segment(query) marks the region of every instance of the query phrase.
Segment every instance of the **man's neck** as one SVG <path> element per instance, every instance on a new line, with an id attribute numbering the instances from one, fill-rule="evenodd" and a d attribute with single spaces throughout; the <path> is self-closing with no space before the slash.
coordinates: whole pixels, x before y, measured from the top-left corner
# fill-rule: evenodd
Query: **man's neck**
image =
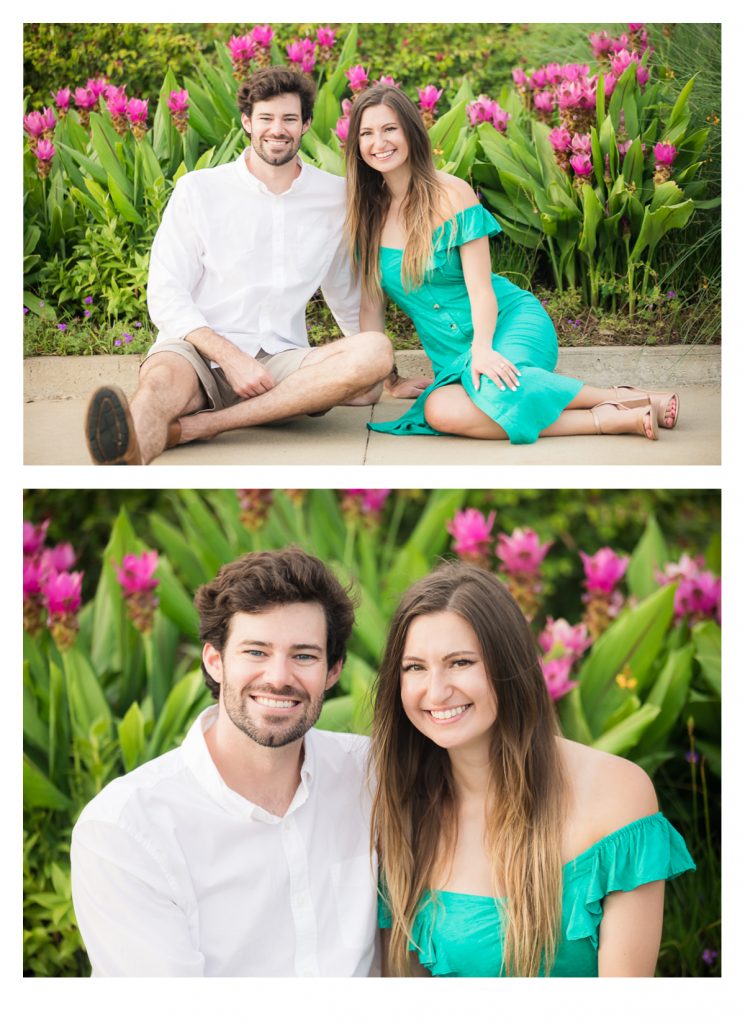
<path id="1" fill-rule="evenodd" d="M 283 816 L 291 804 L 300 782 L 300 771 L 304 757 L 303 738 L 281 747 L 263 747 L 238 729 L 221 709 L 216 720 L 204 735 L 208 750 L 217 769 L 226 785 L 241 796 L 277 816 Z"/>
<path id="2" fill-rule="evenodd" d="M 269 164 L 262 160 L 250 146 L 245 155 L 246 165 L 250 173 L 264 184 L 268 190 L 274 194 L 280 194 L 289 190 L 294 180 L 300 175 L 301 165 L 297 156 L 287 163 L 278 166 Z"/>

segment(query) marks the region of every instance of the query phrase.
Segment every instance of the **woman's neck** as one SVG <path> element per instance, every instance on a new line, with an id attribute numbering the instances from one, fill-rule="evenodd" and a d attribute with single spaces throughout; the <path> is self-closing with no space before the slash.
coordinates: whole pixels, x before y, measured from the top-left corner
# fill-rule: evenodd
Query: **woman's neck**
<path id="1" fill-rule="evenodd" d="M 449 755 L 456 798 L 459 803 L 464 800 L 485 799 L 489 788 L 490 770 L 489 750 L 480 745 L 478 749 L 462 749 L 448 751 Z"/>
<path id="2" fill-rule="evenodd" d="M 411 173 L 408 167 L 401 167 L 383 175 L 386 187 L 391 195 L 393 205 L 399 206 L 407 194 L 411 177 Z"/>

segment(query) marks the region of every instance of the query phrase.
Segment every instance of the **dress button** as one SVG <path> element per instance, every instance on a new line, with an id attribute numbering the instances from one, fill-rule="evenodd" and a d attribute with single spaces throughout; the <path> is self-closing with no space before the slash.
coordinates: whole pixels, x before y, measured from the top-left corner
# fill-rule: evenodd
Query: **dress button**
<path id="1" fill-rule="evenodd" d="M 450 327 L 452 331 L 453 330 L 457 329 L 456 326 L 456 324 L 452 323 L 451 323 Z"/>
<path id="2" fill-rule="evenodd" d="M 439 310 L 440 309 L 440 305 L 436 303 L 435 303 L 433 307 L 435 310 Z"/>

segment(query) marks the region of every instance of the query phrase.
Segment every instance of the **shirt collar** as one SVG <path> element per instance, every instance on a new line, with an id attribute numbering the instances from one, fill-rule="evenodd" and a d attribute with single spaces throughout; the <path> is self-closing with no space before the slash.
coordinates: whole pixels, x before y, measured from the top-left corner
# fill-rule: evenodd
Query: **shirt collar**
<path id="1" fill-rule="evenodd" d="M 311 736 L 312 730 L 304 738 L 304 757 L 301 769 L 301 780 L 288 809 L 283 817 L 276 816 L 245 798 L 227 786 L 215 765 L 203 735 L 216 720 L 218 711 L 217 705 L 212 705 L 200 714 L 191 726 L 182 744 L 182 752 L 188 766 L 204 790 L 226 811 L 232 815 L 248 820 L 260 821 L 270 824 L 278 824 L 304 804 L 309 797 L 315 762 L 314 741 Z"/>
<path id="2" fill-rule="evenodd" d="M 275 198 L 305 189 L 309 177 L 307 167 L 298 152 L 295 158 L 300 166 L 300 173 L 293 181 L 289 189 L 282 193 L 272 193 L 249 169 L 245 159 L 251 147 L 247 146 L 238 157 L 235 163 L 239 175 L 243 182 L 254 191 Z"/>

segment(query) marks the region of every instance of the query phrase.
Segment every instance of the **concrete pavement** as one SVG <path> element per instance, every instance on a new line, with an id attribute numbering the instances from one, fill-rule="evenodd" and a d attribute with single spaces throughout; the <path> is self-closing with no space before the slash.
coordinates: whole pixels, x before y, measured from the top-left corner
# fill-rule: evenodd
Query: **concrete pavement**
<path id="1" fill-rule="evenodd" d="M 561 349 L 557 371 L 593 384 L 632 383 L 652 388 L 673 387 L 681 394 L 681 416 L 676 430 L 661 430 L 657 444 L 636 436 L 542 438 L 534 445 L 516 445 L 451 437 L 393 436 L 368 431 L 366 421 L 384 421 L 402 414 L 408 403 L 387 397 L 375 407 L 338 408 L 319 418 L 302 417 L 282 424 L 231 431 L 210 441 L 181 446 L 163 453 L 153 465 L 586 465 L 717 465 L 721 462 L 720 425 L 720 348 L 675 346 L 656 348 L 628 346 Z M 130 395 L 136 387 L 139 358 L 135 356 L 35 357 L 25 360 L 24 457 L 25 465 L 90 465 L 83 433 L 83 417 L 89 393 L 101 383 L 117 383 Z M 404 376 L 430 370 L 422 352 L 397 353 L 398 368 Z"/>

